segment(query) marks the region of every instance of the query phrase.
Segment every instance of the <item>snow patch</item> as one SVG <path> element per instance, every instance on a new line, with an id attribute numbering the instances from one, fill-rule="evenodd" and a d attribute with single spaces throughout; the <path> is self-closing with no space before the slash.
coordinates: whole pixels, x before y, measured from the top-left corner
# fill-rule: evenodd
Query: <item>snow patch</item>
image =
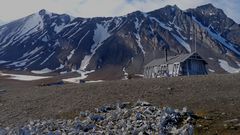
<path id="1" fill-rule="evenodd" d="M 145 18 L 148 18 L 148 14 L 145 12 L 141 12 Z"/>
<path id="2" fill-rule="evenodd" d="M 169 31 L 172 31 L 172 28 L 168 26 L 164 23 L 160 21 L 156 18 L 154 17 L 150 17 L 150 19 L 155 21 L 163 28 Z"/>
<path id="3" fill-rule="evenodd" d="M 80 68 L 81 70 L 85 70 L 87 66 L 88 66 L 91 59 L 93 55 L 86 55 L 82 61 L 81 64 Z"/>
<path id="4" fill-rule="evenodd" d="M 115 23 L 115 27 L 110 30 L 110 32 L 114 32 L 113 31 L 118 29 L 124 24 L 122 18 L 118 17 L 116 18 L 114 18 L 110 21 Z M 109 23 L 108 25 L 110 25 Z"/>
<path id="5" fill-rule="evenodd" d="M 10 66 L 21 67 L 26 66 L 25 69 L 28 68 L 26 67 L 32 64 L 38 60 L 39 60 L 40 57 L 39 56 L 44 52 L 41 52 L 39 53 L 33 57 L 30 58 L 28 57 L 22 60 L 13 62 L 7 65 Z M 30 62 L 27 66 L 25 65 L 29 62 Z M 20 58 L 18 59 L 20 59 L 24 58 L 22 57 Z"/>
<path id="6" fill-rule="evenodd" d="M 215 73 L 215 70 L 211 69 L 208 69 L 210 72 Z"/>
<path id="7" fill-rule="evenodd" d="M 10 76 L 6 79 L 10 79 L 24 81 L 31 81 L 44 79 L 48 78 L 52 78 L 49 76 L 37 76 L 25 75 L 11 74 L 7 74 L 0 72 L 0 76 Z"/>
<path id="8" fill-rule="evenodd" d="M 135 76 L 142 77 L 143 79 L 144 75 L 142 74 L 135 74 Z"/>
<path id="9" fill-rule="evenodd" d="M 65 34 L 64 34 L 64 37 L 70 34 L 70 33 L 72 33 L 73 31 L 76 31 L 72 35 L 67 38 L 71 38 L 76 35 L 78 32 L 82 30 L 82 28 L 80 26 L 82 26 L 84 24 L 88 21 L 84 20 L 82 23 L 79 23 L 79 25 L 76 25 Z M 78 30 L 75 30 L 75 28 L 79 26 Z M 64 26 L 67 27 L 67 26 Z M 81 25 L 79 26 L 79 25 Z"/>
<path id="10" fill-rule="evenodd" d="M 42 58 L 37 56 L 39 56 L 40 55 L 36 55 L 37 57 L 37 59 L 36 59 L 32 61 L 26 66 L 25 65 L 25 69 L 31 65 L 36 62 L 40 59 Z M 34 56 L 33 59 L 35 58 Z"/>
<path id="11" fill-rule="evenodd" d="M 53 72 L 53 70 L 46 68 L 44 69 L 36 71 L 38 70 L 35 70 L 31 71 L 32 73 L 37 74 L 45 74 Z"/>
<path id="12" fill-rule="evenodd" d="M 44 36 L 42 39 L 43 42 L 48 42 L 48 40 L 47 36 Z"/>
<path id="13" fill-rule="evenodd" d="M 10 62 L 8 61 L 0 60 L 0 64 L 4 64 Z"/>
<path id="14" fill-rule="evenodd" d="M 210 60 L 214 60 L 215 59 L 211 57 L 207 58 Z"/>
<path id="15" fill-rule="evenodd" d="M 137 19 L 135 23 L 135 28 L 137 31 L 137 33 L 134 33 L 135 37 L 137 38 L 137 42 L 138 46 L 141 50 L 144 55 L 145 55 L 146 52 L 145 51 L 141 43 L 141 38 L 139 33 L 140 31 L 141 26 L 143 22 L 143 20 L 140 24 L 138 18 L 135 19 Z"/>
<path id="16" fill-rule="evenodd" d="M 94 83 L 105 82 L 102 80 L 98 80 L 94 81 L 86 81 L 86 83 Z"/>
<path id="17" fill-rule="evenodd" d="M 177 32 L 181 37 L 182 39 L 187 40 L 187 38 L 186 37 L 182 35 L 181 30 L 183 30 L 179 27 L 175 25 L 173 26 L 175 27 Z"/>
<path id="18" fill-rule="evenodd" d="M 26 36 L 22 39 L 21 39 L 20 43 L 22 43 L 28 39 L 30 38 L 30 36 Z"/>
<path id="19" fill-rule="evenodd" d="M 96 25 L 97 27 L 94 32 L 94 36 L 93 38 L 94 44 L 92 46 L 90 52 L 91 50 L 91 55 L 86 55 L 82 61 L 81 64 L 80 70 L 83 70 L 84 71 L 89 64 L 90 61 L 92 57 L 92 55 L 93 57 L 99 47 L 101 47 L 104 41 L 110 37 L 111 35 L 108 31 L 108 24 L 107 26 L 105 25 L 98 24 Z"/>
<path id="20" fill-rule="evenodd" d="M 239 67 L 240 67 L 240 62 L 236 61 L 235 61 Z"/>
<path id="21" fill-rule="evenodd" d="M 240 68 L 238 69 L 230 66 L 228 62 L 224 60 L 220 59 L 218 60 L 219 62 L 219 64 L 221 67 L 222 68 L 226 71 L 230 73 L 239 73 L 240 72 Z"/>
<path id="22" fill-rule="evenodd" d="M 56 25 L 54 28 L 55 33 L 57 34 L 61 32 L 65 27 L 64 28 L 65 24 L 66 23 L 64 23 L 60 25 Z"/>
<path id="23" fill-rule="evenodd" d="M 172 34 L 177 41 L 189 52 L 191 52 L 191 48 L 189 44 L 187 43 L 181 38 L 175 34 L 172 33 Z"/>
<path id="24" fill-rule="evenodd" d="M 67 71 L 64 71 L 60 72 L 60 74 L 65 74 L 69 72 Z"/>
<path id="25" fill-rule="evenodd" d="M 76 18 L 72 16 L 69 16 L 70 18 L 71 23 L 72 21 Z"/>
<path id="26" fill-rule="evenodd" d="M 62 63 L 58 68 L 55 69 L 58 70 L 65 68 L 63 67 L 65 67 Z"/>
<path id="27" fill-rule="evenodd" d="M 14 62 L 8 65 L 9 66 L 21 67 L 25 66 L 27 62 L 25 61 L 16 61 L 18 62 Z"/>
<path id="28" fill-rule="evenodd" d="M 77 48 L 72 50 L 68 56 L 67 57 L 68 60 L 70 60 L 75 53 L 75 52 L 79 47 L 83 39 L 87 36 L 90 31 L 88 31 L 79 41 Z"/>
<path id="29" fill-rule="evenodd" d="M 95 72 L 95 70 L 89 71 L 84 71 L 78 70 L 76 71 L 82 75 L 79 77 L 64 79 L 63 80 L 64 82 L 75 83 L 80 83 L 80 80 L 86 79 L 88 76 L 88 74 Z"/>
<path id="30" fill-rule="evenodd" d="M 78 22 L 73 22 L 75 23 L 71 23 L 64 26 L 64 28 L 71 27 L 71 26 L 75 26 Z"/>
<path id="31" fill-rule="evenodd" d="M 53 52 L 41 63 L 39 64 L 42 65 L 48 61 L 55 53 L 55 51 Z"/>
<path id="32" fill-rule="evenodd" d="M 37 47 L 32 50 L 32 51 L 24 53 L 22 57 L 18 58 L 21 59 L 22 59 L 33 55 L 40 51 L 43 47 Z"/>
<path id="33" fill-rule="evenodd" d="M 68 60 L 70 60 L 74 54 L 75 53 L 75 49 L 73 49 L 67 57 Z"/>
<path id="34" fill-rule="evenodd" d="M 124 75 L 124 79 L 122 80 L 128 80 L 128 75 L 130 75 L 126 72 L 126 68 L 124 67 L 122 71 L 123 71 Z"/>
<path id="35" fill-rule="evenodd" d="M 80 28 L 77 29 L 79 30 L 77 30 L 70 36 L 67 38 L 71 38 L 75 36 L 78 32 L 82 30 L 81 26 Z M 73 31 L 71 30 L 66 34 L 64 36 L 69 34 L 69 33 Z M 74 28 L 73 27 L 73 29 L 74 29 Z"/>
<path id="36" fill-rule="evenodd" d="M 100 24 L 97 24 L 97 28 L 94 32 L 94 36 L 93 39 L 95 43 L 92 47 L 91 50 L 91 52 L 95 52 L 93 51 L 97 49 L 102 45 L 103 40 L 104 42 L 109 36 L 110 38 L 110 35 L 112 34 L 108 33 L 108 27 L 104 26 Z"/>

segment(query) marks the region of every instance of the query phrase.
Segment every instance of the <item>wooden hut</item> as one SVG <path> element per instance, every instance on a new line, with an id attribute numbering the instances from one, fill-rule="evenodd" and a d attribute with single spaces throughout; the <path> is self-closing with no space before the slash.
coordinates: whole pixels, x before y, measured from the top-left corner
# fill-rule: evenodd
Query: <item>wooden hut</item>
<path id="1" fill-rule="evenodd" d="M 144 78 L 150 78 L 169 77 L 178 76 L 197 75 L 205 75 L 209 73 L 207 73 L 207 69 L 206 67 L 207 63 L 198 53 L 194 52 L 194 53 L 185 54 L 176 56 L 172 56 L 168 58 L 167 57 L 163 59 L 156 59 L 152 61 L 144 67 Z"/>

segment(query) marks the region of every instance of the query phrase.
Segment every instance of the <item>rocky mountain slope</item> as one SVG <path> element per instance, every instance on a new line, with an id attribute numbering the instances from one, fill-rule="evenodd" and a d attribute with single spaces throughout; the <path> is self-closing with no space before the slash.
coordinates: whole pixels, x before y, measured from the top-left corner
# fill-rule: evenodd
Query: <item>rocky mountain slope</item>
<path id="1" fill-rule="evenodd" d="M 0 21 L 0 26 L 4 24 L 5 24 L 5 22 L 1 20 Z"/>
<path id="2" fill-rule="evenodd" d="M 60 15 L 43 10 L 0 27 L 0 68 L 5 69 L 23 70 L 32 71 L 36 73 L 43 73 L 54 72 L 65 73 L 69 71 L 77 71 L 82 74 L 91 72 L 95 78 L 103 79 L 111 77 L 116 78 L 121 78 L 127 74 L 142 74 L 144 65 L 156 58 L 164 57 L 164 48 L 169 48 L 169 55 L 175 55 L 192 52 L 196 50 L 208 63 L 209 72 L 218 73 L 228 72 L 235 73 L 240 71 L 240 25 L 235 22 L 226 16 L 222 10 L 215 8 L 212 4 L 207 4 L 196 8 L 184 11 L 175 6 L 168 6 L 151 12 L 145 13 L 138 11 L 119 17 L 111 17 L 105 18 L 101 17 L 93 18 L 75 18 L 65 14 Z M 196 48 L 194 43 L 196 40 Z"/>

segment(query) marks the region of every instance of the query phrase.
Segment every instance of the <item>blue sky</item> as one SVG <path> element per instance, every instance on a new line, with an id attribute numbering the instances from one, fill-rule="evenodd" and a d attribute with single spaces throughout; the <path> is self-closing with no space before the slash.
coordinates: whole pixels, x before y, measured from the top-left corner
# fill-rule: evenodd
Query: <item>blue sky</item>
<path id="1" fill-rule="evenodd" d="M 167 5 L 172 5 L 176 4 L 178 6 L 182 9 L 193 8 L 200 5 L 211 3 L 217 7 L 222 8 L 227 15 L 232 18 L 237 22 L 240 23 L 240 0 L 0 0 L 1 3 L 0 8 L 0 20 L 8 21 L 20 18 L 28 15 L 38 11 L 41 9 L 46 9 L 52 12 L 61 13 L 66 13 L 78 17 L 85 17 L 108 16 L 117 16 L 124 15 L 131 12 L 138 10 L 145 11 L 145 12 L 149 11 L 163 7 Z"/>

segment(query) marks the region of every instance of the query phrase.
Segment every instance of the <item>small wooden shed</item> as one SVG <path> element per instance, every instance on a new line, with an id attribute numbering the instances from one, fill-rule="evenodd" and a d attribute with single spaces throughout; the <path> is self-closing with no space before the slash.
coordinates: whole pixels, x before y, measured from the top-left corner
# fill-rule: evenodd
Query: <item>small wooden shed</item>
<path id="1" fill-rule="evenodd" d="M 150 78 L 169 77 L 178 76 L 197 75 L 204 75 L 208 74 L 206 64 L 207 66 L 207 63 L 198 53 L 194 52 L 195 53 L 184 54 L 176 56 L 171 56 L 167 58 L 160 59 L 156 59 L 147 64 L 144 68 L 144 78 Z"/>

